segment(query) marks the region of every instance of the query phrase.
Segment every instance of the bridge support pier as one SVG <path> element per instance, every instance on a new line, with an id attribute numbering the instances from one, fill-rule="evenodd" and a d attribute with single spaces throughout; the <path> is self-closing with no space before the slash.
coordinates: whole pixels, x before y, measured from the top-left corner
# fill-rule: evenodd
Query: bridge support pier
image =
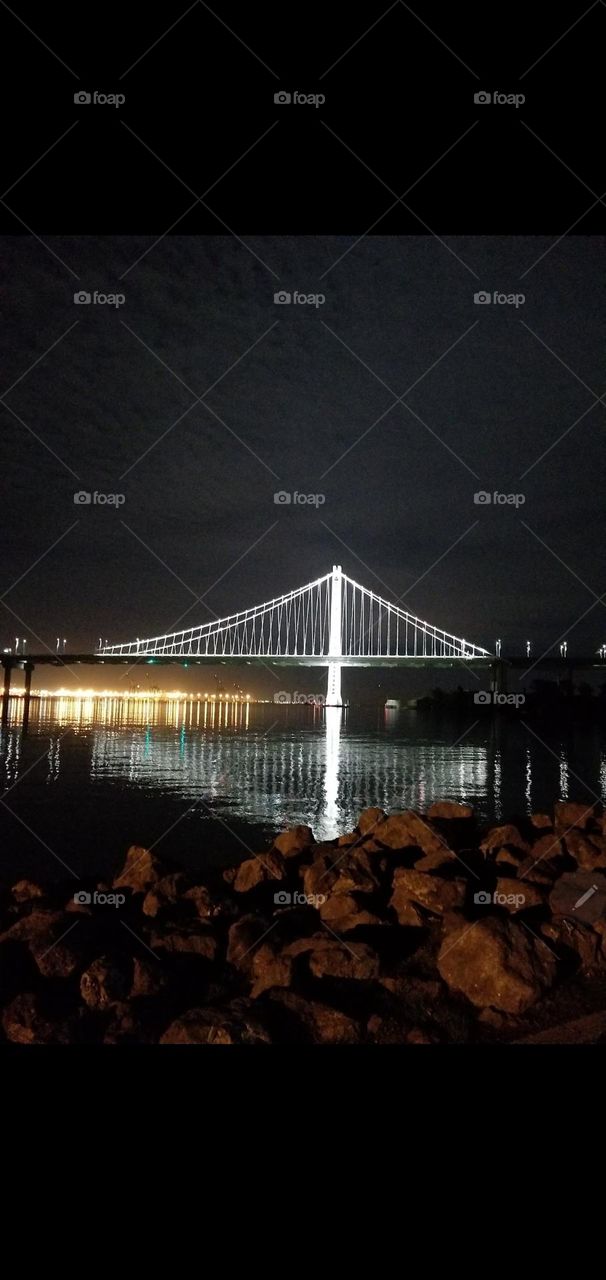
<path id="1" fill-rule="evenodd" d="M 329 657 L 326 706 L 342 706 L 341 680 L 341 663 L 338 659 L 342 656 L 341 616 L 342 610 L 342 573 L 341 566 L 333 565 L 331 584 L 330 628 L 329 633 Z"/>
<path id="2" fill-rule="evenodd" d="M 26 731 L 28 727 L 30 708 L 32 675 L 35 668 L 33 663 L 26 663 L 24 667 L 25 681 L 22 726 L 22 731 Z"/>
<path id="3" fill-rule="evenodd" d="M 2 702 L 1 724 L 4 729 L 8 722 L 10 691 L 12 667 L 12 662 L 3 660 L 2 665 L 4 669 L 4 676 Z"/>

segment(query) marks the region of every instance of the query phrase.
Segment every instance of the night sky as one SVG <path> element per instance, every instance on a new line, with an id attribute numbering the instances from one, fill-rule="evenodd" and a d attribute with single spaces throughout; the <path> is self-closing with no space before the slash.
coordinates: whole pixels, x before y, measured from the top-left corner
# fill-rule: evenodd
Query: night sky
<path id="1" fill-rule="evenodd" d="M 297 587 L 340 563 L 350 576 L 429 621 L 490 649 L 501 636 L 504 653 L 521 651 L 527 636 L 543 651 L 567 633 L 570 651 L 593 652 L 606 638 L 602 525 L 605 477 L 602 359 L 604 319 L 600 307 L 597 237 L 519 236 L 487 237 L 377 236 L 243 236 L 241 241 L 226 235 L 192 236 L 46 237 L 59 262 L 33 236 L 6 236 L 1 243 L 2 273 L 2 647 L 25 635 L 32 654 L 66 636 L 70 651 L 94 649 L 100 636 L 114 643 L 201 623 Z M 125 294 L 123 306 L 73 304 L 79 290 Z M 322 305 L 275 305 L 275 290 L 325 295 Z M 75 492 L 123 493 L 124 505 L 76 505 Z M 323 505 L 276 505 L 275 491 L 324 495 Z M 473 304 L 478 290 L 525 295 L 524 304 Z M 479 490 L 525 496 L 523 506 L 473 503 Z M 247 689 L 272 695 L 273 677 L 262 669 L 246 679 Z M 82 668 L 82 684 L 99 684 L 93 669 Z M 159 683 L 184 686 L 176 670 Z M 47 670 L 34 683 L 52 683 Z"/>

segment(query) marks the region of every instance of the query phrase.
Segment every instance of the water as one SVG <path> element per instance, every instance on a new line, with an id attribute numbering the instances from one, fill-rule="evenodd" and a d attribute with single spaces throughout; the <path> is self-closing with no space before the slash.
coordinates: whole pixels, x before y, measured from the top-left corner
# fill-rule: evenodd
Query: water
<path id="1" fill-rule="evenodd" d="M 590 726 L 554 729 L 487 714 L 476 723 L 413 711 L 366 711 L 353 707 L 342 711 L 305 706 L 246 705 L 218 706 L 192 701 L 165 704 L 61 701 L 33 703 L 29 732 L 23 736 L 16 720 L 1 736 L 0 879 L 24 875 L 58 878 L 68 873 L 108 875 L 120 865 L 130 844 L 154 845 L 158 853 L 191 868 L 226 862 L 262 849 L 278 830 L 298 822 L 309 823 L 319 841 L 352 829 L 362 808 L 375 804 L 392 811 L 407 807 L 424 810 L 434 799 L 451 798 L 472 802 L 484 822 L 551 808 L 556 798 L 590 801 L 606 794 L 606 741 L 603 730 Z"/>

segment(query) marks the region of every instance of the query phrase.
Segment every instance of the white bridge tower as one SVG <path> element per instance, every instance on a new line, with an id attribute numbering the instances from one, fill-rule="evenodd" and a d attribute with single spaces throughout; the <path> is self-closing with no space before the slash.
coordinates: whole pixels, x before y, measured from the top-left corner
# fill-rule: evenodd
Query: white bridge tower
<path id="1" fill-rule="evenodd" d="M 342 706 L 341 681 L 341 664 L 339 660 L 342 656 L 342 571 L 341 566 L 333 566 L 331 584 L 330 626 L 329 635 L 329 657 L 326 706 Z"/>

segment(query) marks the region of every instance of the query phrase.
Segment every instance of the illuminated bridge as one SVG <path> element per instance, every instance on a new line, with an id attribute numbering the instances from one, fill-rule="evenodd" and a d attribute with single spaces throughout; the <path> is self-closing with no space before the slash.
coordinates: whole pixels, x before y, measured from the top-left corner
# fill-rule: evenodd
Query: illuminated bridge
<path id="1" fill-rule="evenodd" d="M 350 666 L 423 665 L 428 662 L 450 667 L 457 661 L 494 663 L 493 654 L 418 618 L 350 579 L 337 565 L 331 571 L 313 582 L 261 604 L 192 628 L 120 644 L 101 646 L 96 654 L 100 658 L 144 660 L 190 658 L 195 662 L 260 661 L 270 664 L 322 665 L 328 668 L 326 705 L 341 706 L 341 667 Z"/>

